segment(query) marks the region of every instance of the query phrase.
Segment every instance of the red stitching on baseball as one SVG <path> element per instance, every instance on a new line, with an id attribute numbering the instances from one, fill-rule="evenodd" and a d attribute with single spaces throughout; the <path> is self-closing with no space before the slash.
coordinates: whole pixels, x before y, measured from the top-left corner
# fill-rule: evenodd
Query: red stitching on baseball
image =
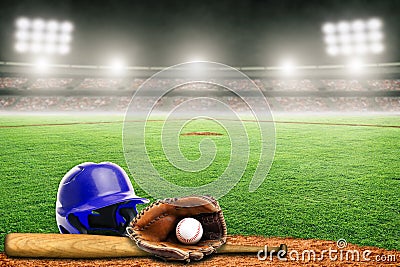
<path id="1" fill-rule="evenodd" d="M 182 220 L 179 224 L 178 222 L 177 231 L 177 233 L 181 239 L 188 243 L 193 241 L 197 238 L 200 233 L 200 222 L 198 225 L 196 233 L 192 238 L 188 239 L 183 237 L 180 232 L 180 228 L 182 223 Z M 184 219 L 183 220 L 183 221 L 187 219 L 186 218 Z"/>

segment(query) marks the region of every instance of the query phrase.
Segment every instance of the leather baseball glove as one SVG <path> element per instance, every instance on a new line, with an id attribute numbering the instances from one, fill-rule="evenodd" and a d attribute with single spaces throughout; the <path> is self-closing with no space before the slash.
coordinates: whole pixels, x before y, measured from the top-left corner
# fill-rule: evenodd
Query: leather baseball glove
<path id="1" fill-rule="evenodd" d="M 226 242 L 227 232 L 226 225 L 221 208 L 216 200 L 210 196 L 190 196 L 186 197 L 160 200 L 153 203 L 138 214 L 127 229 L 129 237 L 136 242 L 137 246 L 143 250 L 168 260 L 199 260 L 215 251 Z M 203 230 L 203 235 L 201 239 L 197 244 L 191 245 L 186 245 L 179 242 L 176 236 L 175 228 L 180 220 L 187 217 L 191 217 L 196 219 L 202 224 Z"/>

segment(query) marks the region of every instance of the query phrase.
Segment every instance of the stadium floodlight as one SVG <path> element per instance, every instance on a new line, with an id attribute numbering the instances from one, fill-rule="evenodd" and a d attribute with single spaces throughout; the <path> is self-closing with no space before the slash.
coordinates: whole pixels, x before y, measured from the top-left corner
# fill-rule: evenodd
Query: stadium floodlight
<path id="1" fill-rule="evenodd" d="M 27 32 L 28 31 L 22 30 L 16 33 L 16 37 L 18 41 L 27 41 L 29 37 L 29 33 Z"/>
<path id="2" fill-rule="evenodd" d="M 363 32 L 366 27 L 366 23 L 362 20 L 356 20 L 352 23 L 351 27 L 352 25 L 352 30 L 355 32 Z"/>
<path id="3" fill-rule="evenodd" d="M 52 20 L 48 22 L 46 26 L 46 27 L 49 33 L 50 32 L 55 32 L 57 31 L 59 27 L 59 23 L 56 21 Z"/>
<path id="4" fill-rule="evenodd" d="M 376 54 L 381 53 L 384 49 L 383 45 L 380 43 L 374 43 L 370 45 L 370 49 L 371 53 L 375 53 Z"/>
<path id="5" fill-rule="evenodd" d="M 45 50 L 50 54 L 54 54 L 56 51 L 56 47 L 53 43 L 49 43 L 45 46 Z"/>
<path id="6" fill-rule="evenodd" d="M 295 66 L 293 62 L 289 60 L 285 60 L 281 65 L 281 70 L 286 74 L 292 74 L 295 70 Z"/>
<path id="7" fill-rule="evenodd" d="M 58 49 L 58 53 L 62 55 L 68 54 L 70 50 L 69 46 L 65 44 L 61 44 Z"/>
<path id="8" fill-rule="evenodd" d="M 349 23 L 345 21 L 341 21 L 343 22 L 339 22 L 337 26 L 338 32 L 341 33 L 347 33 L 349 32 L 351 28 Z"/>
<path id="9" fill-rule="evenodd" d="M 360 73 L 360 71 L 361 71 L 363 67 L 363 62 L 358 59 L 354 59 L 350 61 L 347 66 L 352 73 Z"/>
<path id="10" fill-rule="evenodd" d="M 384 52 L 384 46 L 383 42 L 384 36 L 382 29 L 383 24 L 381 20 L 373 17 L 372 19 L 366 20 L 357 19 L 353 21 L 341 21 L 337 23 L 328 22 L 322 25 L 322 31 L 324 34 L 324 41 L 326 45 L 326 51 L 328 55 L 335 56 L 341 55 L 348 56 L 367 54 L 378 54 Z"/>
<path id="11" fill-rule="evenodd" d="M 331 45 L 333 46 L 328 46 L 326 50 L 328 54 L 334 56 L 338 54 L 339 52 L 339 48 L 337 46 Z"/>
<path id="12" fill-rule="evenodd" d="M 30 21 L 31 20 L 26 19 L 28 18 L 22 17 L 18 19 L 17 19 L 16 23 L 18 28 L 22 30 L 25 30 L 29 28 L 31 24 Z"/>
<path id="13" fill-rule="evenodd" d="M 325 42 L 330 45 L 333 45 L 337 43 L 338 41 L 336 36 L 334 35 L 326 35 L 325 38 Z"/>
<path id="14" fill-rule="evenodd" d="M 323 25 L 323 32 L 326 34 L 333 34 L 336 30 L 336 28 L 334 24 L 332 23 L 327 23 Z"/>
<path id="15" fill-rule="evenodd" d="M 356 53 L 362 55 L 362 54 L 366 54 L 368 51 L 368 47 L 363 43 L 358 44 L 355 48 L 356 52 Z"/>
<path id="16" fill-rule="evenodd" d="M 370 19 L 367 23 L 369 29 L 372 30 L 380 30 L 382 26 L 382 21 L 380 19 L 376 18 L 371 18 L 373 19 Z"/>
<path id="17" fill-rule="evenodd" d="M 16 39 L 15 50 L 20 53 L 49 54 L 56 54 L 65 55 L 70 52 L 70 45 L 72 38 L 73 24 L 68 21 L 61 22 L 54 20 L 49 20 L 47 21 L 41 18 L 31 19 L 24 17 L 16 19 L 16 31 L 15 35 Z"/>
<path id="18" fill-rule="evenodd" d="M 43 19 L 38 18 L 38 19 L 33 20 L 32 25 L 33 30 L 36 31 L 42 31 L 45 27 L 45 23 Z"/>
<path id="19" fill-rule="evenodd" d="M 46 60 L 42 58 L 37 60 L 35 65 L 36 69 L 36 71 L 41 73 L 45 72 L 48 68 L 49 65 L 48 64 L 47 60 Z"/>
<path id="20" fill-rule="evenodd" d="M 67 33 L 68 33 L 72 32 L 73 28 L 73 24 L 71 22 L 65 21 L 67 22 L 63 22 L 61 25 L 61 31 Z"/>
<path id="21" fill-rule="evenodd" d="M 49 43 L 55 43 L 57 40 L 57 35 L 53 33 L 50 33 L 46 35 L 45 38 L 46 42 Z"/>
<path id="22" fill-rule="evenodd" d="M 125 67 L 125 65 L 122 60 L 118 59 L 120 58 L 116 58 L 111 61 L 111 66 L 110 64 L 111 69 L 114 74 L 120 74 L 124 71 Z"/>
<path id="23" fill-rule="evenodd" d="M 31 47 L 30 48 L 33 53 L 37 54 L 41 52 L 42 52 L 43 48 L 41 44 L 42 43 L 32 43 Z"/>
<path id="24" fill-rule="evenodd" d="M 25 42 L 17 42 L 15 46 L 16 51 L 20 52 L 21 53 L 26 53 L 24 52 L 28 51 L 29 48 L 27 43 Z"/>

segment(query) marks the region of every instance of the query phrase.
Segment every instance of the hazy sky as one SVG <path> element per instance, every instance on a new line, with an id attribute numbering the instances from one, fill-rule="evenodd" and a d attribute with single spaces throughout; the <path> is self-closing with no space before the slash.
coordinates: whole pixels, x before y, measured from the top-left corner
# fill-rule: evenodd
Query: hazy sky
<path id="1" fill-rule="evenodd" d="M 354 0 L 340 1 L 317 0 L 263 1 L 259 0 L 247 1 L 207 0 L 191 1 L 185 0 L 177 1 L 95 0 L 64 1 L 46 0 L 21 0 L 17 1 L 3 0 L 0 3 L 0 48 L 0 60 L 25 61 L 35 60 L 32 56 L 16 54 L 13 49 L 14 43 L 15 18 L 21 16 L 50 19 L 69 20 L 75 24 L 74 38 L 71 45 L 72 49 L 70 55 L 54 58 L 54 62 L 80 64 L 106 64 L 114 57 L 121 57 L 130 65 L 158 65 L 167 66 L 195 59 L 209 60 L 236 66 L 278 65 L 283 58 L 291 58 L 299 64 L 331 64 L 343 62 L 344 58 L 333 58 L 325 55 L 324 44 L 322 40 L 321 25 L 326 21 L 352 20 L 358 18 L 381 17 L 384 23 L 386 49 L 384 55 L 369 57 L 367 61 L 376 62 L 400 61 L 399 44 L 400 27 L 399 22 L 400 0 Z"/>

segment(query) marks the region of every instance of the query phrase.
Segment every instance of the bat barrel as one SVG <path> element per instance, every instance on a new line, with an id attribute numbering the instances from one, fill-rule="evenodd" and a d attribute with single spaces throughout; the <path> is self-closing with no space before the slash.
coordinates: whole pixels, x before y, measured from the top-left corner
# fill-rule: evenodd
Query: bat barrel
<path id="1" fill-rule="evenodd" d="M 5 252 L 7 256 L 14 257 L 50 258 L 100 258 L 123 257 L 132 257 L 149 256 L 150 254 L 139 249 L 129 238 L 109 236 L 64 234 L 33 234 L 13 233 L 7 235 L 5 239 Z"/>

